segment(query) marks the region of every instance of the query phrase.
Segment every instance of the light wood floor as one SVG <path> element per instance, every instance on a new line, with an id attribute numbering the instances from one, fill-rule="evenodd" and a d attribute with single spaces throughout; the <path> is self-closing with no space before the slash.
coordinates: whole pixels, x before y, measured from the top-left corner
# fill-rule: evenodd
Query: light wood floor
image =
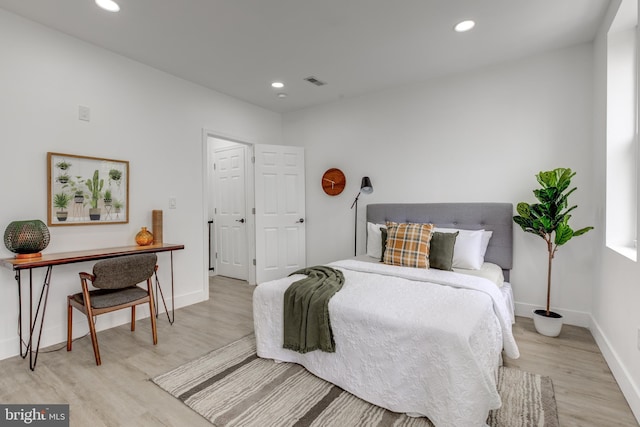
<path id="1" fill-rule="evenodd" d="M 152 346 L 148 320 L 138 321 L 135 333 L 131 333 L 127 325 L 98 333 L 103 364 L 99 367 L 95 366 L 90 340 L 87 336 L 75 342 L 71 354 L 64 349 L 40 354 L 36 370 L 31 373 L 26 362 L 19 357 L 0 361 L 0 403 L 70 403 L 71 426 L 137 426 L 212 426 L 207 421 L 152 383 L 148 379 L 253 332 L 251 297 L 254 288 L 242 281 L 218 277 L 211 279 L 211 300 L 176 311 L 176 323 L 170 327 L 165 316 L 159 319 L 158 346 Z M 565 326 L 559 338 L 549 338 L 536 334 L 530 319 L 517 318 L 515 333 L 522 355 L 520 359 L 504 361 L 506 365 L 549 376 L 553 379 L 561 426 L 634 426 L 638 425 L 589 332 L 582 328 Z"/>

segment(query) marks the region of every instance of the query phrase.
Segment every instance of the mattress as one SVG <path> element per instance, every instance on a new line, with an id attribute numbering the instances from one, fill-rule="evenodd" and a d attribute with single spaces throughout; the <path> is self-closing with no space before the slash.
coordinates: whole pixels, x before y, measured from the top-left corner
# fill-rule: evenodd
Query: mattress
<path id="1" fill-rule="evenodd" d="M 499 287 L 505 301 L 512 323 L 515 323 L 515 303 L 511 283 L 504 281 L 503 271 L 497 264 L 485 262 L 479 270 L 474 270 L 455 268 L 452 270 L 456 273 L 483 277 L 493 282 Z M 352 259 L 364 262 L 376 264 L 380 262 L 378 259 L 367 255 L 359 255 L 352 258 Z"/>
<path id="2" fill-rule="evenodd" d="M 297 275 L 260 284 L 254 292 L 254 319 L 258 356 L 275 360 L 299 363 L 319 377 L 331 382 L 365 400 L 393 411 L 407 413 L 414 416 L 426 416 L 438 426 L 484 426 L 489 411 L 502 405 L 496 387 L 496 374 L 504 348 L 509 357 L 518 357 L 518 350 L 511 332 L 512 317 L 503 290 L 485 278 L 435 270 L 407 268 L 355 260 L 346 260 L 328 264 L 342 271 L 346 279 L 343 288 L 330 300 L 329 309 L 336 347 L 335 354 L 318 351 L 302 354 L 282 348 L 283 324 L 283 295 L 289 284 L 305 276 Z"/>

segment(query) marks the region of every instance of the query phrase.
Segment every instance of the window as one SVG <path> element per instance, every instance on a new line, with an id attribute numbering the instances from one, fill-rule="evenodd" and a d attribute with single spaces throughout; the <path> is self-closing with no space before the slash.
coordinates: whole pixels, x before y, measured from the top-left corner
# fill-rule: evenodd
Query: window
<path id="1" fill-rule="evenodd" d="M 637 119 L 638 115 L 637 100 L 637 0 L 623 0 L 609 31 L 607 41 L 607 96 L 606 193 L 606 240 L 607 246 L 636 261 L 636 246 L 638 199 L 638 185 L 637 162 L 638 154 Z"/>

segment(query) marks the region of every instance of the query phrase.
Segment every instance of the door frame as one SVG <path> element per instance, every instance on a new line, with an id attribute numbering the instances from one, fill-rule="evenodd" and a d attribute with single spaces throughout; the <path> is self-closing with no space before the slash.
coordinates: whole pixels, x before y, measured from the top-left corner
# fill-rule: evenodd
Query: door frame
<path id="1" fill-rule="evenodd" d="M 207 223 L 212 215 L 210 209 L 214 202 L 211 197 L 210 184 L 213 178 L 214 172 L 210 164 L 213 158 L 214 148 L 209 138 L 220 139 L 247 146 L 248 148 L 245 158 L 245 200 L 247 212 L 247 248 L 248 284 L 256 285 L 256 270 L 253 260 L 255 256 L 255 201 L 254 168 L 252 160 L 255 142 L 246 139 L 205 128 L 202 135 L 203 139 L 202 149 L 203 172 L 203 198 L 204 202 L 203 213 L 203 250 L 204 256 L 203 269 L 205 277 L 204 283 L 209 283 L 210 272 L 208 268 L 209 262 L 209 232 Z M 213 251 L 217 251 L 216 239 L 212 240 Z M 213 275 L 217 275 L 217 260 Z M 206 294 L 208 300 L 209 294 L 207 285 Z"/>

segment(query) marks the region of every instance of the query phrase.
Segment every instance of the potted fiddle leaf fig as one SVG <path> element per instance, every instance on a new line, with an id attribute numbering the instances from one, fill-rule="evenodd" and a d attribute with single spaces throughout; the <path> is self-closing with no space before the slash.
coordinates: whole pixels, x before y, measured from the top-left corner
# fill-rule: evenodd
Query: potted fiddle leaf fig
<path id="1" fill-rule="evenodd" d="M 513 217 L 514 222 L 519 225 L 523 231 L 534 234 L 542 238 L 546 242 L 548 253 L 547 288 L 546 310 L 534 310 L 534 324 L 538 332 L 547 336 L 559 336 L 562 326 L 562 315 L 550 310 L 551 278 L 552 262 L 559 247 L 565 244 L 573 238 L 582 235 L 594 228 L 590 226 L 574 230 L 569 226 L 570 212 L 577 208 L 577 205 L 569 206 L 568 197 L 578 188 L 574 187 L 570 189 L 571 179 L 575 174 L 570 168 L 557 168 L 553 170 L 539 172 L 536 177 L 541 188 L 533 190 L 534 195 L 539 202 L 531 204 L 523 202 L 517 204 L 517 215 Z"/>

